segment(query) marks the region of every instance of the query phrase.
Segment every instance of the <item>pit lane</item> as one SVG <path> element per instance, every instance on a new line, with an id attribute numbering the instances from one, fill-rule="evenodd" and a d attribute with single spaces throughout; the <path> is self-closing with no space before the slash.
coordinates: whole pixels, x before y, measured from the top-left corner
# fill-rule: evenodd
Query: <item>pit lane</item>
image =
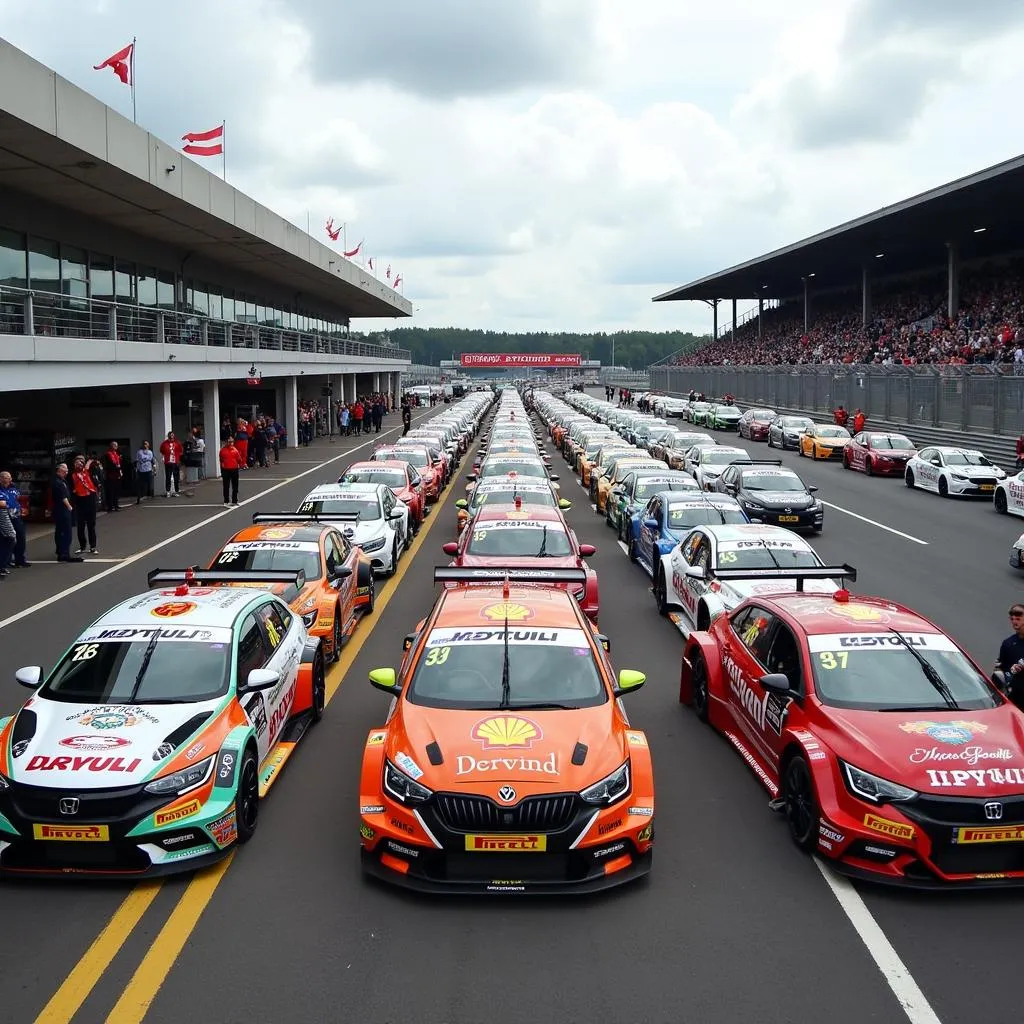
<path id="1" fill-rule="evenodd" d="M 613 664 L 647 671 L 648 687 L 626 701 L 633 723 L 649 733 L 658 784 L 655 863 L 649 881 L 595 898 L 533 902 L 426 899 L 363 881 L 359 873 L 357 798 L 358 771 L 366 730 L 383 722 L 388 700 L 365 682 L 369 668 L 399 663 L 401 639 L 430 608 L 432 566 L 444 562 L 439 545 L 454 536 L 454 486 L 386 607 L 356 631 L 370 632 L 317 729 L 299 749 L 262 809 L 259 834 L 234 860 L 148 1011 L 148 1021 L 179 1021 L 186 1006 L 225 1020 L 514 1021 L 528 1013 L 532 1020 L 888 1021 L 904 1019 L 898 1004 L 813 864 L 790 846 L 782 821 L 768 811 L 766 794 L 737 756 L 676 701 L 681 637 L 655 611 L 644 574 L 627 560 L 559 457 L 552 458 L 566 495 L 575 502 L 567 517 L 583 542 L 597 543 L 603 629 L 611 638 Z M 1019 525 L 981 505 L 949 500 L 784 454 L 826 500 L 929 541 L 926 548 L 829 509 L 819 547 L 826 561 L 849 561 L 861 571 L 857 589 L 906 601 L 937 620 L 988 665 L 1020 586 L 1005 557 Z M 858 888 L 943 1022 L 978 1020 L 978 1001 L 969 982 L 1012 970 L 1020 898 L 1014 892 L 941 897 Z M 130 887 L 15 882 L 2 885 L 6 939 L 0 943 L 0 994 L 9 1019 L 32 1021 L 105 924 Z M 261 504 L 217 520 L 1 631 L 6 669 L 53 658 L 85 623 L 117 600 L 145 588 L 146 570 L 201 562 Z M 74 1020 L 104 1020 L 187 887 L 188 878 L 167 881 Z M 268 499 L 269 509 L 294 507 L 314 483 L 337 478 L 338 463 L 282 487 Z M 1011 990 L 985 985 L 985 1018 L 995 1021 L 1019 1019 Z M 153 544 L 155 512 L 137 527 L 123 514 L 117 538 L 127 552 Z M 13 711 L 25 693 L 11 679 L 0 709 Z M 333 457 L 342 449 L 320 444 L 303 457 Z M 0 618 L 18 604 L 3 592 Z M 745 444 L 756 456 L 771 457 L 762 444 Z M 74 567 L 54 566 L 66 586 Z"/>

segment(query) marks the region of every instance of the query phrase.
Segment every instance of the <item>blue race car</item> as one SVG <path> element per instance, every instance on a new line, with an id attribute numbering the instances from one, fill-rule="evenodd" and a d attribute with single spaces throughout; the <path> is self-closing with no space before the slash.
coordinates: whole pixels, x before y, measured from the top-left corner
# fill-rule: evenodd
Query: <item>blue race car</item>
<path id="1" fill-rule="evenodd" d="M 628 537 L 629 520 L 639 512 L 655 493 L 666 491 L 678 492 L 698 490 L 696 482 L 690 474 L 680 471 L 655 468 L 641 468 L 627 474 L 621 483 L 612 487 L 606 506 L 606 524 L 616 530 L 619 541 L 626 541 Z"/>
<path id="2" fill-rule="evenodd" d="M 728 496 L 703 492 L 662 491 L 653 495 L 628 521 L 628 553 L 631 561 L 639 563 L 644 570 L 653 577 L 653 566 L 659 564 L 661 557 L 669 553 L 690 530 L 697 526 L 738 524 L 750 522 L 737 500 Z"/>

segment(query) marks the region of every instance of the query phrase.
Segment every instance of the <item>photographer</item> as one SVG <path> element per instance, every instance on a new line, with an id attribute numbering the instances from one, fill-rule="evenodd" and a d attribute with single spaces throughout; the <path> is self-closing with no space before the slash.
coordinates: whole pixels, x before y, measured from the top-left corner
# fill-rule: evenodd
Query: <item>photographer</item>
<path id="1" fill-rule="evenodd" d="M 995 677 L 1002 680 L 1002 689 L 1012 701 L 1020 707 L 1024 704 L 1024 648 L 1024 605 L 1016 603 L 1010 607 L 1008 614 L 1014 632 L 1001 643 L 995 670 Z"/>

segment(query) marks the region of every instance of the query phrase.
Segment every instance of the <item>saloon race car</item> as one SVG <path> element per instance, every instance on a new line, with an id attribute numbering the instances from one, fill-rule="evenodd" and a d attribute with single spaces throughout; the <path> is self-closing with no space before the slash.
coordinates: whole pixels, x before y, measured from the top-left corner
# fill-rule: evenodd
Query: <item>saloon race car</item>
<path id="1" fill-rule="evenodd" d="M 660 491 L 699 491 L 696 482 L 689 474 L 679 471 L 667 471 L 662 468 L 650 468 L 630 471 L 620 483 L 612 487 L 606 506 L 606 524 L 617 530 L 618 540 L 623 540 L 628 533 L 629 522 L 639 509 L 644 505 L 651 495 Z"/>
<path id="2" fill-rule="evenodd" d="M 687 452 L 684 469 L 692 475 L 702 490 L 714 490 L 716 480 L 726 467 L 736 461 L 750 462 L 750 455 L 744 448 L 720 445 L 711 446 L 699 445 L 692 448 Z"/>
<path id="3" fill-rule="evenodd" d="M 904 477 L 907 486 L 933 491 L 944 497 L 959 496 L 972 496 L 993 497 L 998 482 L 1006 479 L 1007 474 L 979 451 L 954 447 L 934 446 L 922 450 L 907 461 Z"/>
<path id="4" fill-rule="evenodd" d="M 738 432 L 741 437 L 751 440 L 767 440 L 771 423 L 776 417 L 776 412 L 766 408 L 750 408 L 743 413 L 737 425 Z"/>
<path id="5" fill-rule="evenodd" d="M 550 484 L 545 481 L 534 478 L 519 478 L 516 473 L 505 477 L 492 477 L 478 482 L 468 498 L 460 498 L 455 503 L 457 511 L 457 532 L 461 533 L 472 516 L 484 505 L 514 505 L 518 502 L 520 506 L 538 506 L 546 508 L 558 508 L 564 511 L 572 508 L 572 502 L 564 498 L 557 498 Z"/>
<path id="6" fill-rule="evenodd" d="M 822 503 L 814 497 L 817 487 L 806 485 L 796 473 L 782 466 L 780 462 L 759 461 L 748 463 L 737 463 L 727 466 L 716 481 L 715 490 L 736 498 L 751 522 L 784 526 L 794 529 L 808 529 L 816 533 L 822 531 L 824 511 Z"/>
<path id="7" fill-rule="evenodd" d="M 842 459 L 844 467 L 849 470 L 860 470 L 870 475 L 904 476 L 907 463 L 916 453 L 913 443 L 905 435 L 870 431 L 862 431 L 854 436 L 847 444 L 843 451 Z"/>
<path id="8" fill-rule="evenodd" d="M 783 812 L 795 845 L 831 861 L 840 870 L 858 878 L 917 887 L 1024 885 L 1024 767 L 1024 740 L 1019 713 L 950 637 L 907 607 L 879 598 L 853 596 L 843 589 L 831 595 L 802 593 L 749 598 L 705 631 L 692 633 L 685 647 L 679 699 L 727 737 L 773 797 L 772 808 Z M 835 569 L 799 570 L 803 579 L 819 579 Z M 847 565 L 838 571 L 852 580 L 856 575 Z"/>
<path id="9" fill-rule="evenodd" d="M 218 859 L 255 833 L 260 802 L 308 726 L 321 718 L 326 700 L 324 660 L 319 639 L 309 637 L 300 617 L 271 592 L 220 585 L 251 582 L 254 573 L 155 571 L 149 574 L 150 591 L 121 603 L 88 626 L 48 674 L 38 665 L 17 670 L 17 679 L 35 691 L 17 715 L 0 719 L 0 872 L 136 877 L 192 870 Z M 263 582 L 303 587 L 302 572 L 267 572 Z"/>
<path id="10" fill-rule="evenodd" d="M 424 443 L 415 443 L 402 445 L 382 445 L 377 447 L 370 457 L 370 461 L 404 461 L 422 478 L 425 495 L 428 501 L 437 501 L 441 491 L 448 481 L 449 475 L 447 458 L 443 452 Z"/>
<path id="11" fill-rule="evenodd" d="M 799 440 L 799 455 L 808 456 L 815 460 L 826 459 L 841 459 L 843 451 L 851 438 L 849 431 L 844 427 L 831 424 L 815 424 L 801 434 Z"/>
<path id="12" fill-rule="evenodd" d="M 437 569 L 435 579 L 456 586 L 444 589 L 428 616 L 407 639 L 401 669 L 383 668 L 370 672 L 371 683 L 392 699 L 386 725 L 368 733 L 363 757 L 359 806 L 362 861 L 365 872 L 402 886 L 433 892 L 474 892 L 501 895 L 596 891 L 632 880 L 650 871 L 655 807 L 652 762 L 645 734 L 630 727 L 620 698 L 643 684 L 644 674 L 625 669 L 614 675 L 602 640 L 567 591 L 549 585 L 556 578 L 569 585 L 583 583 L 580 570 L 554 570 L 531 580 L 529 571 L 509 570 L 514 581 L 502 583 L 503 569 L 495 568 L 487 579 L 482 570 Z"/>
<path id="13" fill-rule="evenodd" d="M 354 463 L 348 467 L 339 479 L 338 483 L 361 483 L 384 484 L 390 487 L 395 495 L 408 506 L 411 529 L 414 536 L 418 533 L 428 512 L 425 485 L 422 475 L 405 460 L 383 460 L 379 459 Z"/>
<path id="14" fill-rule="evenodd" d="M 770 422 L 767 438 L 769 448 L 779 445 L 783 450 L 790 449 L 799 449 L 800 437 L 807 429 L 815 427 L 813 421 L 807 417 L 786 415 L 778 415 Z"/>

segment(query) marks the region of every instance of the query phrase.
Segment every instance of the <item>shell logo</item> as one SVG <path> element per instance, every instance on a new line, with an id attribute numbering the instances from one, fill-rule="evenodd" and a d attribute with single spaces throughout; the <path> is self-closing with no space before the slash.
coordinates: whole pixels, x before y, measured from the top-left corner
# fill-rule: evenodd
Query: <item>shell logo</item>
<path id="1" fill-rule="evenodd" d="M 269 528 L 261 531 L 261 539 L 278 540 L 285 540 L 290 539 L 294 536 L 295 530 L 291 528 Z"/>
<path id="2" fill-rule="evenodd" d="M 473 738 L 481 741 L 485 750 L 489 749 L 530 748 L 535 741 L 543 738 L 543 733 L 539 726 L 531 720 L 516 716 L 497 716 L 482 720 L 475 725 L 471 734 Z"/>
<path id="3" fill-rule="evenodd" d="M 860 604 L 851 602 L 847 604 L 833 604 L 827 609 L 831 614 L 857 622 L 878 622 L 883 621 L 885 617 L 881 611 L 869 605 Z"/>
<path id="4" fill-rule="evenodd" d="M 535 613 L 533 609 L 522 604 L 510 602 L 504 602 L 487 606 L 481 610 L 481 616 L 490 620 L 503 622 L 506 618 L 510 621 L 522 621 L 533 617 Z"/>
<path id="5" fill-rule="evenodd" d="M 187 614 L 197 608 L 197 603 L 189 601 L 177 601 L 175 602 L 166 602 L 151 609 L 150 614 L 156 617 L 163 618 L 169 618 Z"/>

